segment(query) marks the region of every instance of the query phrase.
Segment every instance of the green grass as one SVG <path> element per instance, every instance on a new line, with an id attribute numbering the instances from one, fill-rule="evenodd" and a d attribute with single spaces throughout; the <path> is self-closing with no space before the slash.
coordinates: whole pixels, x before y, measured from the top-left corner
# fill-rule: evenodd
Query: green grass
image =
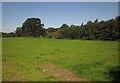
<path id="1" fill-rule="evenodd" d="M 3 50 L 3 59 L 2 57 L 3 65 L 3 80 L 10 80 L 10 79 L 12 76 L 14 80 L 20 80 L 20 79 L 28 81 L 50 81 L 61 80 L 53 75 L 44 75 L 44 73 L 36 66 L 43 64 L 51 63 L 57 65 L 58 65 L 62 68 L 65 68 L 72 72 L 77 76 L 81 78 L 86 79 L 93 81 L 108 81 L 104 72 L 106 72 L 109 67 L 118 65 L 118 42 L 116 41 L 95 41 L 89 40 L 91 41 L 85 40 L 64 40 L 54 39 L 36 38 L 3 38 Z M 13 76 L 21 74 L 21 78 L 16 79 L 16 78 Z"/>

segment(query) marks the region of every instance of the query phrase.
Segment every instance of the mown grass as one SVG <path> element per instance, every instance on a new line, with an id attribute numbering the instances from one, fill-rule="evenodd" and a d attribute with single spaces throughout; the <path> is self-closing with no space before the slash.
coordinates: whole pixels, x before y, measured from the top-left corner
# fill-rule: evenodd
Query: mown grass
<path id="1" fill-rule="evenodd" d="M 10 80 L 11 78 L 15 80 L 37 81 L 51 81 L 60 80 L 60 79 L 55 77 L 52 75 L 49 76 L 45 75 L 44 74 L 37 66 L 41 64 L 45 64 L 50 63 L 61 66 L 63 68 L 65 68 L 69 70 L 75 74 L 77 76 L 81 78 L 86 79 L 93 81 L 107 81 L 111 79 L 107 79 L 105 73 L 109 67 L 118 65 L 118 42 L 116 41 L 106 41 L 78 40 L 69 40 L 55 39 L 35 38 L 3 38 L 3 50 L 3 59 L 2 57 L 3 65 L 3 80 Z M 20 72 L 21 76 L 22 74 L 21 78 L 15 79 L 14 78 L 17 72 Z"/>

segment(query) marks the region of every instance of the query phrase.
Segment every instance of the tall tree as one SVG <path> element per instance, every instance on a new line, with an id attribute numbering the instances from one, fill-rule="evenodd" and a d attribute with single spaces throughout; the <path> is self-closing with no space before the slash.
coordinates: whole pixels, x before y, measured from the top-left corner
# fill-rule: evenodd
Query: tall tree
<path id="1" fill-rule="evenodd" d="M 45 29 L 44 31 L 43 26 L 45 25 L 41 24 L 41 20 L 38 18 L 29 18 L 23 23 L 22 27 L 23 33 L 25 36 L 31 36 L 35 37 L 44 36 L 45 34 Z"/>

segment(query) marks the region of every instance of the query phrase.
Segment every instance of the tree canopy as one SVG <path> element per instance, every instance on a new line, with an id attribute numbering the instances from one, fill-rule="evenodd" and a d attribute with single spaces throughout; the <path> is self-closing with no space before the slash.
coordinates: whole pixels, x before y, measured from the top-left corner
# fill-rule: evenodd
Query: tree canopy
<path id="1" fill-rule="evenodd" d="M 82 23 L 80 26 L 76 25 L 72 25 L 68 26 L 67 24 L 62 24 L 62 26 L 58 28 L 50 27 L 48 29 L 44 29 L 44 24 L 41 24 L 41 20 L 38 18 L 28 18 L 22 25 L 22 27 L 17 27 L 15 33 L 11 32 L 13 33 L 2 33 L 2 36 L 5 37 L 42 37 L 40 36 L 45 37 L 51 38 L 64 39 L 77 39 L 94 40 L 119 40 L 120 38 L 119 28 L 120 26 L 120 16 L 116 17 L 116 18 L 105 21 L 101 21 L 99 22 L 97 18 L 94 22 L 90 21 L 89 21 L 85 24 Z"/>
<path id="2" fill-rule="evenodd" d="M 29 18 L 23 23 L 22 28 L 21 26 L 24 36 L 31 36 L 35 37 L 44 36 L 45 32 L 45 30 L 43 28 L 43 24 L 41 24 L 41 20 L 38 18 Z"/>
<path id="3" fill-rule="evenodd" d="M 67 24 L 63 24 L 59 29 L 58 27 L 59 32 L 59 34 L 56 29 L 56 32 L 52 32 L 54 38 L 65 39 L 79 39 L 94 40 L 118 40 L 120 37 L 120 33 L 118 33 L 120 24 L 119 21 L 120 23 L 120 16 L 116 17 L 115 19 L 111 19 L 106 21 L 100 21 L 99 23 L 97 18 L 93 23 L 92 21 L 88 21 L 87 24 L 83 25 L 83 22 L 80 26 L 74 25 L 68 26 Z M 54 34 L 58 33 L 57 35 Z"/>
<path id="4" fill-rule="evenodd" d="M 60 28 L 68 28 L 69 26 L 67 24 L 63 24 Z"/>

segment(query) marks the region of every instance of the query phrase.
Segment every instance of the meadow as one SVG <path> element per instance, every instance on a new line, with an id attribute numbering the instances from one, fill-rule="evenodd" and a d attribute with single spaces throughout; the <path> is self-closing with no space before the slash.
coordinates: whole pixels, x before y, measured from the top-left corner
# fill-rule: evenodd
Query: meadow
<path id="1" fill-rule="evenodd" d="M 2 59 L 2 67 L 3 81 L 65 81 L 69 81 L 73 80 L 73 81 L 77 80 L 82 81 L 108 81 L 112 80 L 106 77 L 105 73 L 110 67 L 119 65 L 118 64 L 118 42 L 116 41 L 106 41 L 86 40 L 75 40 L 63 39 L 35 38 L 24 38 L 20 37 L 22 38 L 3 38 L 2 49 L 3 54 Z"/>

